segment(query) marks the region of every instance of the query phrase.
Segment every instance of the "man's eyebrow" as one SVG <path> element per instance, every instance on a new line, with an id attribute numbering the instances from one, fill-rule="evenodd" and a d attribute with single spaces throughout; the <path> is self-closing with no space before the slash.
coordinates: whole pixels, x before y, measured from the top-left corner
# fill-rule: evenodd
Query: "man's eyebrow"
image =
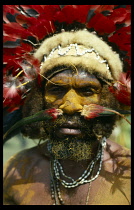
<path id="1" fill-rule="evenodd" d="M 49 87 L 50 89 L 50 87 L 59 86 L 68 86 L 69 83 L 64 84 L 62 81 L 62 83 L 58 82 L 53 82 L 49 81 L 45 86 L 45 87 Z"/>
<path id="2" fill-rule="evenodd" d="M 91 80 L 87 81 L 83 82 L 85 83 L 81 83 L 79 82 L 75 84 L 76 88 L 92 87 L 95 88 L 101 87 L 101 84 L 94 81 L 89 81 Z"/>

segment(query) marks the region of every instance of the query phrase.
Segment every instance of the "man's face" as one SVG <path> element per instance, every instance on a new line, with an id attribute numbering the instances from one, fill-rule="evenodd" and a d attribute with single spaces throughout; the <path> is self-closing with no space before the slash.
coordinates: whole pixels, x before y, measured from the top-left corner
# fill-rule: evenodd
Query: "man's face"
<path id="1" fill-rule="evenodd" d="M 27 117 L 32 115 L 41 110 L 52 108 L 57 108 L 62 109 L 63 115 L 59 116 L 55 121 L 42 121 L 34 122 L 29 125 L 25 125 L 22 131 L 24 135 L 25 135 L 33 139 L 40 139 L 42 140 L 49 139 L 52 147 L 52 151 L 57 159 L 62 159 L 68 158 L 76 160 L 89 159 L 94 147 L 99 143 L 99 138 L 104 137 L 108 138 L 112 132 L 114 126 L 118 116 L 97 117 L 92 119 L 87 120 L 81 115 L 81 111 L 84 105 L 96 104 L 113 109 L 120 109 L 120 105 L 114 97 L 112 93 L 109 92 L 107 84 L 95 76 L 90 74 L 84 70 L 78 69 L 75 72 L 71 69 L 65 70 L 61 72 L 61 69 L 58 69 L 52 77 L 48 79 L 44 87 L 43 83 L 41 89 L 35 82 L 35 85 L 31 91 L 23 107 L 23 117 Z"/>
<path id="2" fill-rule="evenodd" d="M 46 108 L 57 108 L 62 109 L 63 113 L 57 120 L 49 124 L 45 123 L 45 127 L 49 135 L 50 140 L 53 145 L 52 149 L 54 154 L 57 158 L 70 158 L 79 160 L 86 159 L 90 158 L 92 148 L 95 143 L 97 139 L 94 131 L 98 125 L 98 129 L 102 132 L 102 123 L 97 119 L 92 119 L 88 121 L 83 118 L 80 114 L 80 112 L 83 108 L 84 105 L 95 104 L 99 104 L 101 96 L 102 86 L 99 80 L 94 76 L 83 70 L 79 70 L 78 72 L 74 73 L 70 70 L 66 70 L 56 74 L 47 83 L 45 87 L 45 96 L 44 94 L 46 104 Z M 112 127 L 109 128 L 112 130 Z"/>
<path id="3" fill-rule="evenodd" d="M 62 126 L 61 125 L 57 131 L 56 129 L 55 135 L 59 138 L 63 138 L 66 136 L 71 136 L 78 137 L 84 135 L 84 131 L 82 131 L 77 123 L 73 120 L 75 115 L 81 114 L 78 112 L 82 110 L 84 105 L 87 105 L 92 103 L 94 104 L 98 104 L 100 99 L 101 88 L 102 88 L 100 83 L 98 79 L 94 76 L 84 71 L 78 71 L 80 72 L 74 74 L 71 70 L 66 70 L 62 72 L 57 74 L 48 82 L 47 82 L 45 90 L 45 99 L 47 106 L 47 108 L 53 108 L 51 107 L 62 109 L 64 114 L 68 117 L 69 121 L 68 119 Z"/>

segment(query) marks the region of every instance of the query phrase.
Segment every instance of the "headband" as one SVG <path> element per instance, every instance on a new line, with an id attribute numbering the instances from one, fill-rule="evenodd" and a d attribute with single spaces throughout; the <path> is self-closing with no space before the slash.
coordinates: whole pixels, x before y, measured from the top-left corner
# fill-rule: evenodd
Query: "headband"
<path id="1" fill-rule="evenodd" d="M 34 55 L 41 63 L 40 73 L 45 74 L 50 70 L 55 67 L 59 65 L 65 65 L 70 66 L 72 65 L 79 66 L 85 69 L 90 73 L 92 73 L 96 72 L 102 77 L 103 77 L 108 80 L 116 80 L 120 77 L 119 76 L 122 71 L 122 63 L 120 59 L 118 54 L 114 52 L 113 51 L 107 44 L 95 35 L 85 30 L 79 30 L 81 31 L 69 32 L 64 32 L 49 38 L 44 41 L 41 46 L 36 52 Z"/>

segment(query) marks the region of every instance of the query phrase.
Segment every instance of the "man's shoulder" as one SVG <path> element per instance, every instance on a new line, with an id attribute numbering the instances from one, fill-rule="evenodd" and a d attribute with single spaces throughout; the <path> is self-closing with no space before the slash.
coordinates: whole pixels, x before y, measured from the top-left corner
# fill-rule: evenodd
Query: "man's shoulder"
<path id="1" fill-rule="evenodd" d="M 111 154 L 113 155 L 111 156 L 121 155 L 119 156 L 125 157 L 129 157 L 130 159 L 131 155 L 131 150 L 130 149 L 125 147 L 125 146 L 120 145 L 117 143 L 108 139 L 107 141 L 107 145 L 106 150 Z"/>
<path id="2" fill-rule="evenodd" d="M 36 147 L 29 148 L 21 151 L 11 157 L 6 163 L 4 167 L 4 177 L 8 176 L 6 175 L 8 174 L 15 169 L 16 170 L 20 172 L 23 170 L 21 170 L 23 167 L 24 171 L 25 169 L 27 170 L 32 168 L 36 166 L 36 167 L 40 167 L 40 163 L 41 164 L 45 163 L 44 164 L 49 161 L 48 157 L 41 152 L 41 148 L 38 146 L 34 146 Z"/>
<path id="3" fill-rule="evenodd" d="M 31 192 L 36 192 L 40 200 L 40 191 L 42 195 L 42 193 L 44 189 L 44 183 L 48 188 L 50 177 L 49 179 L 50 164 L 49 157 L 48 157 L 44 155 L 40 152 L 40 148 L 39 146 L 35 146 L 35 147 L 28 149 L 26 149 L 16 154 L 9 159 L 6 164 L 4 168 L 4 178 L 3 183 L 4 199 L 4 203 L 8 203 L 9 206 L 12 201 L 16 205 L 16 203 L 24 202 L 22 201 L 29 198 L 27 197 L 28 193 L 29 192 L 29 197 L 30 196 L 32 195 Z M 22 197 L 22 195 L 26 195 L 26 198 Z"/>
<path id="4" fill-rule="evenodd" d="M 108 155 L 106 159 L 107 160 L 111 160 L 111 162 L 112 166 L 115 162 L 117 164 L 117 168 L 119 169 L 127 172 L 130 171 L 131 165 L 131 150 L 125 147 L 120 145 L 117 143 L 110 140 L 107 141 L 106 152 Z"/>

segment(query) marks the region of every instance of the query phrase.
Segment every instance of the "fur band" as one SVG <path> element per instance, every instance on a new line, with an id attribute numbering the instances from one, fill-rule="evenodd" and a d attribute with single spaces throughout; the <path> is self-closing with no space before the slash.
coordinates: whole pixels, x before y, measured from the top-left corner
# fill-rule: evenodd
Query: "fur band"
<path id="1" fill-rule="evenodd" d="M 37 59 L 41 62 L 44 56 L 49 56 L 51 51 L 59 45 L 64 49 L 65 48 L 71 44 L 75 44 L 76 43 L 85 47 L 86 48 L 90 48 L 88 49 L 94 48 L 97 53 L 101 56 L 101 58 L 106 60 L 108 64 L 109 68 L 108 70 L 106 67 L 106 63 L 99 63 L 94 57 L 89 55 L 90 56 L 85 56 L 85 54 L 80 56 L 66 55 L 54 57 L 53 56 L 49 59 L 44 62 L 41 68 L 41 74 L 44 74 L 53 68 L 59 65 L 66 65 L 70 66 L 73 65 L 83 67 L 87 69 L 90 73 L 92 73 L 96 72 L 106 79 L 111 80 L 118 80 L 121 72 L 122 72 L 122 63 L 119 57 L 119 55 L 112 51 L 112 49 L 103 41 L 95 35 L 89 32 L 84 30 L 79 30 L 81 31 L 68 32 L 64 32 L 56 35 L 47 39 L 43 42 L 41 46 L 36 52 L 34 55 Z"/>

